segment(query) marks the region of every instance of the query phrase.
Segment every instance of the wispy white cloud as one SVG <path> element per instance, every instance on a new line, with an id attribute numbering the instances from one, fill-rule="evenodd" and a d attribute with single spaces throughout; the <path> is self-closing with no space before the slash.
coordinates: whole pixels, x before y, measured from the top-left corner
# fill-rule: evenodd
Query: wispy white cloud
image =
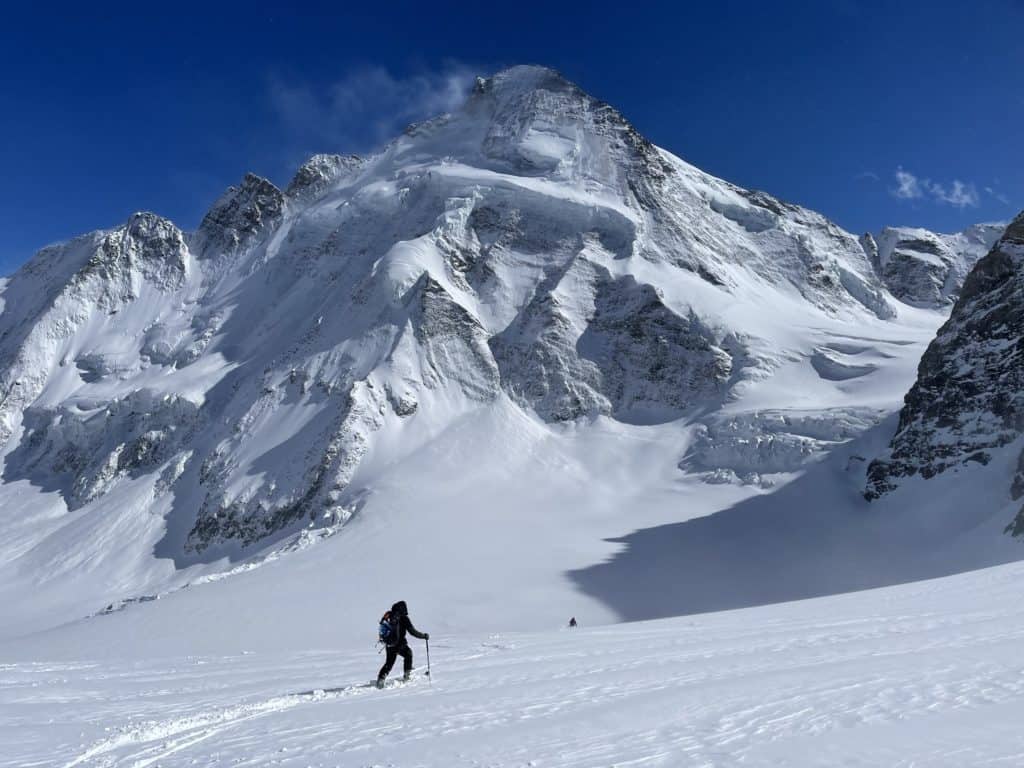
<path id="1" fill-rule="evenodd" d="M 901 167 L 898 167 L 895 173 L 897 186 L 892 190 L 892 194 L 896 197 L 902 199 L 918 199 L 924 196 L 924 189 L 920 180 L 913 174 L 905 170 Z"/>
<path id="2" fill-rule="evenodd" d="M 473 81 L 473 72 L 465 65 L 451 64 L 438 71 L 424 71 L 408 77 L 396 77 L 383 67 L 371 66 L 351 71 L 326 87 L 315 87 L 309 83 L 293 81 L 281 76 L 270 77 L 268 91 L 271 107 L 294 142 L 309 150 L 322 151 L 365 151 L 394 137 L 408 124 L 452 111 L 464 101 Z"/>
<path id="3" fill-rule="evenodd" d="M 876 182 L 881 180 L 879 175 L 872 171 L 866 170 L 857 174 L 854 178 L 857 180 L 867 180 Z"/>
<path id="4" fill-rule="evenodd" d="M 924 177 L 920 177 L 900 166 L 894 173 L 895 185 L 890 191 L 895 198 L 909 200 L 918 200 L 927 198 L 939 203 L 951 205 L 959 208 L 979 206 L 979 195 L 974 184 L 956 179 L 947 184 L 943 184 Z"/>
<path id="5" fill-rule="evenodd" d="M 1010 201 L 1007 196 L 990 186 L 985 186 L 984 191 L 990 196 L 1004 205 L 1009 205 Z"/>
<path id="6" fill-rule="evenodd" d="M 974 183 L 965 183 L 959 180 L 953 180 L 949 186 L 945 186 L 932 182 L 929 188 L 932 195 L 936 200 L 961 208 L 968 207 L 977 207 L 979 203 L 979 197 Z"/>

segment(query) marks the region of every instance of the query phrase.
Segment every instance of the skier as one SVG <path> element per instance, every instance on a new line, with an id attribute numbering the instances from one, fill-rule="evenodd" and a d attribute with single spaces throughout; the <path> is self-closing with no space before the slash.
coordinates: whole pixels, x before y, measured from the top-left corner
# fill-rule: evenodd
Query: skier
<path id="1" fill-rule="evenodd" d="M 404 670 L 403 681 L 408 681 L 413 665 L 413 653 L 406 640 L 406 632 L 417 638 L 429 641 L 429 633 L 417 631 L 408 616 L 408 610 L 405 601 L 397 601 L 382 620 L 382 625 L 386 622 L 391 626 L 391 630 L 384 640 L 386 648 L 386 660 L 379 672 L 376 683 L 378 688 L 383 688 L 385 680 L 396 660 L 398 655 L 402 655 L 404 662 Z"/>
<path id="2" fill-rule="evenodd" d="M 575 628 L 577 625 L 577 621 L 575 617 L 573 615 L 570 620 L 569 624 L 569 628 Z"/>

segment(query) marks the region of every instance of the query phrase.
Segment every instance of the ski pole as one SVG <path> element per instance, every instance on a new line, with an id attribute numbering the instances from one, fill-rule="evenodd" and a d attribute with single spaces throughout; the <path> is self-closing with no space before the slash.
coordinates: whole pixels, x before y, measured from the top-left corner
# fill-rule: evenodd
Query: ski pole
<path id="1" fill-rule="evenodd" d="M 425 640 L 426 645 L 427 673 L 428 681 L 432 686 L 432 679 L 430 669 L 429 643 L 429 638 Z"/>

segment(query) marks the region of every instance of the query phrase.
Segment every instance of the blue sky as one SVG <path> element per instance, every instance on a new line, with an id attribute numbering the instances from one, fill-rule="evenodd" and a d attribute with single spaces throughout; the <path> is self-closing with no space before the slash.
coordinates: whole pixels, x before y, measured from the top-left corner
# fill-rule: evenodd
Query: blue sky
<path id="1" fill-rule="evenodd" d="M 191 229 L 220 192 L 250 170 L 283 184 L 306 156 L 315 152 L 366 152 L 394 135 L 404 124 L 455 106 L 471 77 L 518 63 L 541 63 L 558 69 L 593 94 L 617 106 L 651 140 L 716 175 L 817 209 L 852 231 L 876 230 L 886 224 L 909 224 L 949 231 L 983 220 L 1006 219 L 1024 206 L 1024 86 L 1024 0 L 975 0 L 971 2 L 762 2 L 557 4 L 517 2 L 351 4 L 335 3 L 280 4 L 177 3 L 146 11 L 141 4 L 52 4 L 39 11 L 5 9 L 0 31 L 0 272 L 12 271 L 42 245 L 92 229 L 116 225 L 136 210 L 154 210 Z"/>

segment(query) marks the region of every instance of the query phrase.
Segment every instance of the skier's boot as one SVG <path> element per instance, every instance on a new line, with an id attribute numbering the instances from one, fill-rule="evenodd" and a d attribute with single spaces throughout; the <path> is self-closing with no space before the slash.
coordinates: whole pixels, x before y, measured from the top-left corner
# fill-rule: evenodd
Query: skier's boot
<path id="1" fill-rule="evenodd" d="M 379 677 L 376 681 L 376 687 L 379 689 L 383 689 L 385 686 L 385 678 L 383 677 Z"/>
<path id="2" fill-rule="evenodd" d="M 409 670 L 405 670 L 402 678 L 403 682 L 408 682 L 410 679 L 411 675 L 411 671 Z"/>

